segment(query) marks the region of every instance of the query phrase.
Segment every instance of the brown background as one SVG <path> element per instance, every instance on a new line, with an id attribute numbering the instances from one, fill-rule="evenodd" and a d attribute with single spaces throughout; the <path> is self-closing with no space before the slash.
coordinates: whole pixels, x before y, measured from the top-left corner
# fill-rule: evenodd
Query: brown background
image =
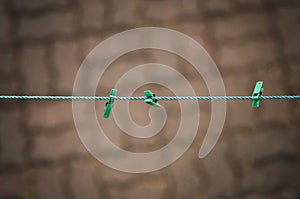
<path id="1" fill-rule="evenodd" d="M 81 144 L 73 123 L 71 102 L 35 101 L 0 101 L 0 198 L 22 198 L 26 199 L 41 198 L 91 198 L 216 198 L 259 199 L 300 199 L 300 131 L 300 100 L 281 101 L 263 101 L 259 109 L 251 109 L 251 102 L 229 102 L 225 126 L 219 141 L 211 153 L 205 158 L 199 161 L 197 154 L 206 132 L 210 116 L 210 102 L 200 102 L 201 118 L 198 134 L 190 149 L 177 161 L 169 167 L 156 172 L 145 174 L 127 174 L 110 169 L 94 159 Z M 151 1 L 125 0 L 0 0 L 0 94 L 71 95 L 74 79 L 78 68 L 91 49 L 106 38 L 122 31 L 137 27 L 150 26 L 166 27 L 185 33 L 202 44 L 216 62 L 222 75 L 228 95 L 250 95 L 257 80 L 264 80 L 265 95 L 277 95 L 300 94 L 300 5 L 298 0 L 198 0 L 155 0 Z M 167 64 L 178 70 L 190 81 L 198 95 L 207 95 L 207 89 L 200 75 L 196 73 L 190 65 L 180 58 L 170 53 L 154 50 L 146 50 L 129 53 L 112 64 L 99 84 L 98 95 L 106 95 L 120 76 L 132 67 L 142 63 L 155 62 Z M 110 132 L 108 136 L 117 144 L 125 149 L 138 152 L 152 151 L 163 146 L 172 139 L 180 121 L 180 110 L 177 102 L 161 102 L 166 106 L 169 116 L 165 127 L 159 135 L 148 140 L 134 139 L 124 135 L 115 125 L 112 119 L 105 121 L 101 118 L 104 102 L 96 102 L 100 123 Z M 142 102 L 130 103 L 133 118 L 139 124 L 146 125 L 149 121 L 146 105 Z M 173 95 L 167 88 L 155 85 L 145 85 L 136 91 L 135 95 L 142 95 L 144 89 L 149 88 L 159 95 L 165 94 Z M 176 80 L 166 76 L 175 84 Z"/>

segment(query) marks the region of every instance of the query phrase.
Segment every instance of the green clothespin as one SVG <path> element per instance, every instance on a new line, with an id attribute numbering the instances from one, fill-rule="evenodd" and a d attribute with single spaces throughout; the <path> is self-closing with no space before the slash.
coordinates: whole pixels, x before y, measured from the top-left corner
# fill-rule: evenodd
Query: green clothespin
<path id="1" fill-rule="evenodd" d="M 151 105 L 152 106 L 156 107 L 160 107 L 160 106 L 157 101 L 159 100 L 155 99 L 155 94 L 154 94 L 149 90 L 145 90 L 144 93 L 146 97 L 147 98 L 143 101 Z"/>
<path id="2" fill-rule="evenodd" d="M 114 101 L 116 98 L 117 90 L 115 89 L 111 89 L 109 99 L 106 103 L 104 108 L 104 112 L 103 117 L 105 118 L 109 118 L 111 112 L 114 105 Z"/>
<path id="3" fill-rule="evenodd" d="M 258 81 L 255 86 L 252 96 L 252 107 L 255 108 L 259 107 L 259 105 L 262 93 L 263 93 L 263 81 Z"/>

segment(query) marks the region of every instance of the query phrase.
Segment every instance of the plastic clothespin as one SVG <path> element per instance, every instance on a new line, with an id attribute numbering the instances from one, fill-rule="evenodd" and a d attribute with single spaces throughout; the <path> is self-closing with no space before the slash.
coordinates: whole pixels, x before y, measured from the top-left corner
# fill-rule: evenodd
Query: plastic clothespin
<path id="1" fill-rule="evenodd" d="M 146 97 L 147 98 L 143 101 L 151 105 L 152 106 L 156 107 L 160 107 L 160 106 L 157 101 L 159 100 L 155 99 L 155 94 L 154 94 L 149 90 L 145 90 L 144 93 Z"/>
<path id="2" fill-rule="evenodd" d="M 114 105 L 114 101 L 116 98 L 117 90 L 115 89 L 111 89 L 109 99 L 106 103 L 104 108 L 104 112 L 103 117 L 105 118 L 109 118 L 111 112 Z"/>
<path id="3" fill-rule="evenodd" d="M 260 100 L 263 92 L 263 81 L 258 81 L 255 86 L 252 96 L 252 107 L 255 108 L 259 107 Z"/>

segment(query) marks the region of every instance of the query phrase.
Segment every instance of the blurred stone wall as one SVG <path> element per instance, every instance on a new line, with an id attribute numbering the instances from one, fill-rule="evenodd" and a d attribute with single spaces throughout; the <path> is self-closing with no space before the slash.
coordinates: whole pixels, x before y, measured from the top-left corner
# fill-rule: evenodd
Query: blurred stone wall
<path id="1" fill-rule="evenodd" d="M 252 109 L 250 102 L 228 101 L 227 117 L 223 132 L 213 151 L 205 158 L 200 160 L 197 155 L 207 129 L 210 117 L 210 102 L 200 102 L 201 114 L 200 126 L 197 137 L 187 152 L 171 166 L 155 172 L 144 174 L 129 174 L 116 171 L 105 166 L 92 157 L 80 142 L 73 122 L 71 102 L 51 101 L 12 101 L 0 101 L 0 198 L 48 199 L 78 198 L 204 198 L 219 199 L 223 198 L 250 199 L 296 199 L 300 197 L 300 100 L 263 101 L 259 109 Z M 122 0 L 0 0 L 0 94 L 55 95 L 71 95 L 75 76 L 82 61 L 95 46 L 108 37 L 125 30 L 137 27 L 150 26 L 166 27 L 185 33 L 203 45 L 217 64 L 224 80 L 227 95 L 250 95 L 257 79 L 265 82 L 265 95 L 300 95 L 300 3 L 296 0 Z M 207 95 L 208 91 L 200 75 L 184 60 L 170 53 L 154 50 L 146 50 L 129 53 L 112 64 L 99 84 L 97 95 L 106 95 L 121 75 L 136 65 L 151 62 L 157 62 L 169 65 L 179 71 L 190 81 L 198 95 Z M 180 110 L 176 102 L 162 102 L 169 114 L 166 126 L 159 135 L 148 140 L 133 139 L 126 136 L 117 128 L 112 120 L 105 121 L 101 118 L 104 102 L 96 102 L 100 122 L 104 128 L 110 129 L 109 138 L 123 148 L 129 150 L 139 152 L 151 151 L 161 147 L 173 138 L 180 119 Z M 146 105 L 141 102 L 130 103 L 133 120 L 144 126 L 149 122 Z M 153 90 L 157 95 L 172 94 L 168 89 L 155 85 L 145 85 L 136 91 L 134 95 L 142 95 L 142 91 L 146 88 Z M 169 79 L 176 84 L 176 80 Z"/>

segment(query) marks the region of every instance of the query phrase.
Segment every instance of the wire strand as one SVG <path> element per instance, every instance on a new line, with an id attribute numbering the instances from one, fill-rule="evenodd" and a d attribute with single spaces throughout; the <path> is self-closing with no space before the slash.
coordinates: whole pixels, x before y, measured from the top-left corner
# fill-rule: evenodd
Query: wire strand
<path id="1" fill-rule="evenodd" d="M 52 96 L 26 95 L 0 95 L 0 100 L 105 100 L 109 100 L 110 96 Z M 159 96 L 153 98 L 161 101 L 162 100 L 202 100 L 206 101 L 211 100 L 252 100 L 252 96 Z M 279 95 L 275 96 L 261 96 L 262 101 L 263 100 L 285 100 L 300 99 L 300 95 L 285 95 L 277 96 Z M 114 99 L 117 100 L 144 100 L 147 98 L 143 96 L 136 96 L 124 97 L 118 96 Z"/>

